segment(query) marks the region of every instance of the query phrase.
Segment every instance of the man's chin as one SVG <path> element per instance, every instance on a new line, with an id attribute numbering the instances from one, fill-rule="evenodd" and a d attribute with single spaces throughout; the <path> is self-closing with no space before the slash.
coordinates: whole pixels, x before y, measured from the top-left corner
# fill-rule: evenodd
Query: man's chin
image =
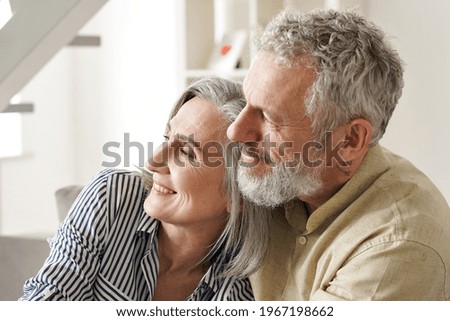
<path id="1" fill-rule="evenodd" d="M 287 201 L 303 196 L 310 196 L 316 194 L 322 187 L 322 183 L 319 178 L 320 173 L 309 170 L 298 168 L 286 168 L 282 162 L 278 166 L 272 167 L 266 164 L 260 164 L 251 167 L 241 166 L 238 171 L 238 185 L 241 192 L 245 198 L 254 202 L 259 205 L 270 207 L 275 207 Z"/>
<path id="2" fill-rule="evenodd" d="M 272 168 L 265 166 L 255 166 L 253 167 L 240 167 L 238 173 L 238 186 L 244 198 L 260 206 L 273 208 L 283 202 L 272 193 L 274 180 L 272 178 Z"/>

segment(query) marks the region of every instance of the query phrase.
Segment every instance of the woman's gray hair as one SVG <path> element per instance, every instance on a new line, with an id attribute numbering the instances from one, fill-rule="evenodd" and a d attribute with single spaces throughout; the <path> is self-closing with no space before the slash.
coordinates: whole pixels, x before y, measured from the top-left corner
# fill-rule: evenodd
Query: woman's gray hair
<path id="1" fill-rule="evenodd" d="M 370 122 L 373 128 L 372 145 L 376 144 L 383 135 L 401 94 L 403 86 L 403 71 L 402 62 L 397 53 L 385 42 L 383 31 L 354 12 L 340 12 L 332 10 L 316 10 L 306 14 L 285 10 L 273 19 L 255 40 L 254 44 L 257 51 L 273 53 L 276 57 L 278 63 L 287 67 L 294 67 L 297 62 L 310 63 L 317 75 L 305 99 L 306 113 L 312 120 L 312 129 L 316 138 L 323 142 L 326 132 L 357 118 L 363 118 Z"/>
<path id="2" fill-rule="evenodd" d="M 239 144 L 230 142 L 226 136 L 226 129 L 237 117 L 246 104 L 243 93 L 241 84 L 233 81 L 215 77 L 209 77 L 200 79 L 191 84 L 181 95 L 175 104 L 169 116 L 169 121 L 175 116 L 184 104 L 195 97 L 210 102 L 217 107 L 224 119 L 223 128 L 219 128 L 222 132 L 224 137 L 223 146 L 225 166 L 225 176 L 224 180 L 227 196 L 231 203 L 229 218 L 223 233 L 202 262 L 208 261 L 213 258 L 219 261 L 231 261 L 229 265 L 225 267 L 223 273 L 227 275 L 240 277 L 247 276 L 255 271 L 262 263 L 268 245 L 269 231 L 269 225 L 271 218 L 271 210 L 257 206 L 242 198 L 237 185 L 237 172 L 241 151 Z M 152 183 L 152 175 L 144 171 L 144 181 L 147 189 L 151 189 Z"/>

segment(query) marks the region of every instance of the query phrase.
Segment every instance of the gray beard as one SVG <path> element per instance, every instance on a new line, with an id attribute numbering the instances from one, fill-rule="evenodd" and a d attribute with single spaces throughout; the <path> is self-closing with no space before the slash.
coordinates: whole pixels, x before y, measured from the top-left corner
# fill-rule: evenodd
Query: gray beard
<path id="1" fill-rule="evenodd" d="M 271 172 L 260 176 L 256 176 L 251 173 L 251 169 L 239 165 L 238 172 L 238 185 L 240 190 L 244 197 L 258 205 L 273 208 L 278 206 L 293 199 L 306 196 L 312 196 L 318 192 L 322 187 L 322 183 L 319 178 L 321 171 L 318 169 L 310 169 L 303 166 L 292 167 L 286 168 L 284 161 L 271 168 Z"/>

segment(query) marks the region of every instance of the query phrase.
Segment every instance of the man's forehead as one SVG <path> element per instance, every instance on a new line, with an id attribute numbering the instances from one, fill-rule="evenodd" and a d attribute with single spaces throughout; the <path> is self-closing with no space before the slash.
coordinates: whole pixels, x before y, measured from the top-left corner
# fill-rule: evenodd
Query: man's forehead
<path id="1" fill-rule="evenodd" d="M 296 96 L 300 93 L 306 92 L 312 84 L 315 78 L 315 73 L 313 68 L 307 63 L 302 64 L 300 63 L 291 67 L 287 67 L 276 62 L 274 54 L 264 53 L 258 55 L 253 61 L 248 73 L 244 79 L 243 88 L 246 97 L 251 104 L 252 100 L 257 98 L 266 101 L 280 98 L 281 93 L 290 96 Z M 303 59 L 298 61 L 304 61 Z"/>

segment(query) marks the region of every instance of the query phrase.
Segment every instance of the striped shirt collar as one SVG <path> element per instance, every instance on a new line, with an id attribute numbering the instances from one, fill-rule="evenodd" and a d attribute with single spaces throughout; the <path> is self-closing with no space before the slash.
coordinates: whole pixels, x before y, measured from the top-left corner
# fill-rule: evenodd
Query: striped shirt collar
<path id="1" fill-rule="evenodd" d="M 224 268 L 221 264 L 218 264 L 217 260 L 213 260 L 210 266 L 205 274 L 202 278 L 197 287 L 190 296 L 186 299 L 187 301 L 202 300 L 210 300 L 220 289 L 224 280 L 220 275 Z M 157 236 L 160 225 L 160 222 L 143 211 L 141 219 L 137 228 L 136 233 L 142 237 L 148 237 L 149 251 L 158 251 L 157 240 Z M 152 265 L 152 275 L 156 278 L 159 272 L 159 261 L 155 260 Z M 153 257 L 159 257 L 158 252 L 157 254 Z M 152 294 L 154 289 L 150 289 Z"/>
<path id="2" fill-rule="evenodd" d="M 153 238 L 155 233 L 158 231 L 160 222 L 154 218 L 150 216 L 144 211 L 142 211 L 140 221 L 136 230 L 137 231 L 135 232 L 140 234 L 145 233 L 149 235 L 149 236 Z"/>

